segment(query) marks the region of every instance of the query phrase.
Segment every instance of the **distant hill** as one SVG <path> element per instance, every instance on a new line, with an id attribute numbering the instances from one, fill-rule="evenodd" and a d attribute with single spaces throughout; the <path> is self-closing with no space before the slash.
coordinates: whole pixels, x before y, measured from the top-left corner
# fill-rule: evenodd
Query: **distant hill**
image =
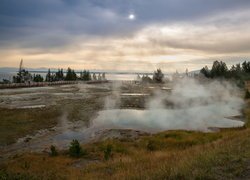
<path id="1" fill-rule="evenodd" d="M 0 67 L 0 72 L 4 73 L 15 72 L 19 69 L 16 68 L 8 67 L 2 67 L 1 69 Z"/>
<path id="2" fill-rule="evenodd" d="M 192 71 L 188 72 L 192 74 L 196 74 L 200 73 L 200 70 L 194 70 Z"/>
<path id="3" fill-rule="evenodd" d="M 145 74 L 152 75 L 153 73 L 153 69 L 151 72 L 147 71 L 148 72 L 142 71 L 124 71 L 106 70 L 90 70 L 91 73 L 102 73 L 104 72 L 110 74 Z M 18 71 L 18 68 L 12 67 L 0 67 L 0 73 L 14 73 Z M 32 72 L 37 73 L 44 73 L 48 71 L 48 68 L 42 67 L 40 68 L 24 68 L 27 70 L 32 73 Z M 195 71 L 190 71 L 189 74 L 196 74 L 200 72 L 200 70 L 193 70 Z M 59 70 L 56 68 L 50 68 L 51 72 L 56 72 Z M 174 73 L 172 73 L 163 73 L 166 75 L 170 75 Z M 82 71 L 83 70 L 74 70 L 78 73 Z M 63 70 L 66 71 L 66 69 Z M 183 74 L 185 74 L 184 72 Z"/>
<path id="4" fill-rule="evenodd" d="M 122 71 L 106 70 L 90 70 L 91 73 L 102 73 L 104 72 L 110 74 L 138 74 L 136 73 L 143 74 L 153 74 L 153 72 L 149 72 L 137 71 L 139 72 L 133 71 Z M 0 73 L 10 73 L 17 72 L 18 70 L 18 68 L 10 67 L 0 67 Z M 27 70 L 32 73 L 33 72 L 41 73 L 42 72 L 47 72 L 48 70 L 48 68 L 24 68 Z M 56 72 L 59 70 L 56 68 L 50 68 L 51 72 Z M 83 69 L 81 70 L 74 70 L 78 73 L 82 71 L 83 71 Z M 66 69 L 63 70 L 66 71 Z"/>
<path id="5" fill-rule="evenodd" d="M 18 70 L 18 68 L 10 67 L 0 67 L 0 72 L 4 73 L 17 72 Z M 48 70 L 48 68 L 24 68 L 27 70 L 33 72 L 31 71 L 42 72 L 47 72 Z M 52 67 L 51 71 L 57 71 L 57 69 L 53 68 Z"/>

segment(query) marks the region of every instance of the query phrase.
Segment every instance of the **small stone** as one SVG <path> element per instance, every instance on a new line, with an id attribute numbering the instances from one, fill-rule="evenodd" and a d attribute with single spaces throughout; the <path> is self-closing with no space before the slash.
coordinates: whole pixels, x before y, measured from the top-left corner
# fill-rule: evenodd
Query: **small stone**
<path id="1" fill-rule="evenodd" d="M 24 142 L 27 143 L 33 138 L 27 137 L 29 138 L 25 138 Z"/>

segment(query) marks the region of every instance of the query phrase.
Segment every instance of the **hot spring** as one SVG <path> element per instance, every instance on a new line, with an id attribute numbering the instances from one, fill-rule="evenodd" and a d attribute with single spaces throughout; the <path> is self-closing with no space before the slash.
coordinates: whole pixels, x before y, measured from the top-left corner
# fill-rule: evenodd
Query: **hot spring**
<path id="1" fill-rule="evenodd" d="M 244 122 L 236 120 L 232 120 L 224 117 L 229 117 L 235 115 L 234 113 L 228 114 L 222 114 L 213 106 L 208 106 L 204 107 L 175 110 L 158 109 L 156 110 L 142 110 L 120 109 L 106 110 L 99 112 L 99 116 L 93 121 L 93 127 L 100 128 L 106 128 L 129 129 L 140 130 L 144 131 L 153 132 L 157 132 L 167 130 L 178 130 L 182 129 L 185 130 L 189 130 L 208 131 L 213 127 L 219 128 L 240 127 L 244 125 Z M 200 111 L 205 112 L 214 112 L 214 116 L 207 117 L 205 113 L 199 113 Z"/>
<path id="2" fill-rule="evenodd" d="M 62 133 L 55 137 L 55 141 L 61 142 L 64 140 L 68 142 L 73 138 L 83 141 L 87 141 L 103 130 L 112 129 L 126 129 L 137 130 L 145 132 L 154 133 L 167 130 L 190 130 L 208 132 L 220 128 L 242 127 L 244 123 L 242 119 L 235 120 L 235 117 L 241 117 L 244 102 L 238 88 L 227 82 L 219 82 L 215 81 L 207 83 L 201 83 L 191 79 L 183 79 L 174 84 L 171 88 L 171 91 L 166 91 L 159 86 L 154 88 L 151 92 L 146 91 L 126 92 L 120 92 L 118 87 L 114 88 L 116 94 L 106 98 L 105 101 L 104 109 L 98 112 L 97 117 L 93 118 L 89 127 L 80 127 L 74 130 L 69 128 Z M 142 106 L 132 106 L 138 103 L 146 103 Z"/>
<path id="3" fill-rule="evenodd" d="M 232 117 L 241 116 L 241 110 L 244 104 L 237 87 L 227 82 L 220 82 L 216 81 L 204 83 L 201 83 L 193 79 L 186 78 L 176 82 L 170 92 L 163 91 L 162 89 L 158 90 L 154 90 L 153 94 L 146 103 L 146 108 L 142 110 L 134 109 L 119 109 L 115 107 L 106 109 L 98 113 L 98 117 L 93 120 L 93 127 L 100 128 L 107 128 L 130 129 L 152 132 L 157 132 L 167 130 L 178 130 L 176 129 L 188 130 L 209 131 L 214 128 L 223 128 L 240 127 L 244 125 L 244 122 L 240 120 L 232 120 Z M 133 102 L 133 97 L 131 97 Z"/>

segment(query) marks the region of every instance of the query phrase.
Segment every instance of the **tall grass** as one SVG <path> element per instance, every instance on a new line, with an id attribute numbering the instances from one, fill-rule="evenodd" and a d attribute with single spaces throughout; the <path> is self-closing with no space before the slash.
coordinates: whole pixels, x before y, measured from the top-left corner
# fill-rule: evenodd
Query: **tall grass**
<path id="1" fill-rule="evenodd" d="M 51 177 L 79 179 L 222 179 L 224 178 L 229 179 L 237 177 L 244 177 L 246 165 L 250 158 L 250 129 L 233 130 L 223 131 L 219 133 L 206 133 L 182 131 L 172 131 L 158 134 L 151 137 L 144 137 L 136 141 L 132 141 L 122 142 L 118 140 L 109 140 L 92 144 L 88 144 L 83 146 L 89 154 L 86 157 L 77 159 L 71 158 L 65 155 L 61 155 L 53 158 L 49 156 L 41 154 L 26 154 L 10 161 L 4 166 L 5 170 L 8 174 L 23 174 L 27 176 L 40 178 Z M 103 151 L 108 145 L 112 145 L 112 150 L 113 158 L 105 161 L 103 157 Z M 155 140 L 160 144 L 156 150 L 152 151 L 148 151 L 145 142 Z M 89 162 L 79 168 L 75 168 L 73 164 L 80 162 Z M 29 162 L 29 168 L 23 169 L 25 162 Z"/>

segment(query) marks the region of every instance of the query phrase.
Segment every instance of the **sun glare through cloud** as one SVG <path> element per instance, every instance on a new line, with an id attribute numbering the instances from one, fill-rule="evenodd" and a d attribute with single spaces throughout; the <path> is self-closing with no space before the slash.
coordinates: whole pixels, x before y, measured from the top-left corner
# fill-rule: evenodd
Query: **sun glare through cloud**
<path id="1" fill-rule="evenodd" d="M 135 14 L 129 14 L 128 19 L 131 20 L 135 20 L 136 18 Z"/>

